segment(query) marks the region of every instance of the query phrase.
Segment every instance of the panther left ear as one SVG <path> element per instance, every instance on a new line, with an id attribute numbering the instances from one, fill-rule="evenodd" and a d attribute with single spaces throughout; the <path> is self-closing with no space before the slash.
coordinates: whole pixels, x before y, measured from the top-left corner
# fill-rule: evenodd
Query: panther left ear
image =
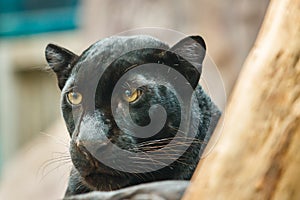
<path id="1" fill-rule="evenodd" d="M 173 52 L 181 57 L 185 60 L 189 62 L 193 66 L 187 66 L 186 65 L 184 69 L 178 69 L 189 81 L 193 88 L 195 88 L 198 84 L 202 70 L 202 65 L 206 52 L 206 46 L 205 42 L 203 38 L 199 36 L 189 36 L 181 40 L 172 47 L 170 49 L 171 52 Z"/>
<path id="2" fill-rule="evenodd" d="M 45 50 L 45 53 L 46 59 L 50 67 L 56 74 L 58 81 L 58 85 L 61 90 L 64 86 L 66 81 L 70 74 L 75 62 L 78 60 L 78 56 L 70 51 L 62 47 L 52 44 L 48 44 Z"/>

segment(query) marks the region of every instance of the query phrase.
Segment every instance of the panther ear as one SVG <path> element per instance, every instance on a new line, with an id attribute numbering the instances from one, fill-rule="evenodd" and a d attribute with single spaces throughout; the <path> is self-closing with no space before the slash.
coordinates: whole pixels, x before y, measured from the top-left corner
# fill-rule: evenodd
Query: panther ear
<path id="1" fill-rule="evenodd" d="M 183 74 L 194 88 L 197 86 L 199 81 L 202 70 L 202 65 L 206 52 L 206 46 L 205 42 L 203 38 L 199 36 L 189 36 L 181 40 L 172 47 L 171 47 L 170 51 L 174 52 L 185 60 L 189 62 L 194 67 L 188 66 L 187 67 L 183 69 L 179 69 L 179 71 L 183 71 Z"/>
<path id="2" fill-rule="evenodd" d="M 58 81 L 58 85 L 61 90 L 64 86 L 66 81 L 70 74 L 75 62 L 78 60 L 78 56 L 70 51 L 62 47 L 52 44 L 48 44 L 45 50 L 45 53 L 46 59 L 50 67 L 56 74 Z"/>

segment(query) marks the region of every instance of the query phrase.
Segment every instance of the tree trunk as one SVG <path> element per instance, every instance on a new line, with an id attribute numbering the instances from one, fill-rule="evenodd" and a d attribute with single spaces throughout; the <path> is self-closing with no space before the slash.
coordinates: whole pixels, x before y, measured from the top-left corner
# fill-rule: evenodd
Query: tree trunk
<path id="1" fill-rule="evenodd" d="M 223 130 L 220 140 L 207 158 L 201 160 L 190 187 L 183 198 L 187 200 L 212 199 L 288 199 L 300 199 L 300 64 L 299 60 L 300 54 L 300 0 L 273 0 L 270 5 L 256 43 L 246 61 L 226 111 L 223 123 Z"/>

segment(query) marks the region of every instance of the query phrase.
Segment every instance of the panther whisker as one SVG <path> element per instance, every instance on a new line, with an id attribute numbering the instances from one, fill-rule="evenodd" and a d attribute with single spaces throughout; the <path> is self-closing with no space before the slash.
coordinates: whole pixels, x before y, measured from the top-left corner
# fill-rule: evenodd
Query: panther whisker
<path id="1" fill-rule="evenodd" d="M 46 173 L 41 177 L 40 181 L 43 181 L 45 177 L 46 177 L 54 171 L 63 166 L 64 165 L 69 164 L 71 160 L 62 161 L 61 159 L 60 163 L 61 164 L 53 168 Z"/>
<path id="2" fill-rule="evenodd" d="M 46 169 L 55 164 L 62 164 L 67 163 L 65 164 L 71 163 L 71 158 L 68 156 L 64 157 L 59 157 L 50 159 L 44 162 L 40 168 L 39 169 L 37 173 L 39 174 L 40 173 L 43 175 Z"/>
<path id="3" fill-rule="evenodd" d="M 59 136 L 54 136 L 44 132 L 39 132 L 42 134 L 52 139 L 58 143 L 59 144 L 64 145 L 62 146 L 67 147 L 67 150 L 69 148 L 69 144 L 63 139 L 58 137 Z"/>
<path id="4" fill-rule="evenodd" d="M 125 73 L 130 70 L 139 65 L 137 64 L 133 64 L 135 65 L 132 65 L 125 70 Z"/>
<path id="5" fill-rule="evenodd" d="M 147 158 L 139 157 L 129 157 L 134 160 L 132 162 L 134 163 L 141 162 L 136 160 L 142 160 L 147 162 L 145 163 L 149 163 L 150 160 L 150 163 L 155 163 L 159 164 L 166 165 L 166 163 L 159 161 L 158 161 L 154 159 L 149 160 L 148 156 Z"/>

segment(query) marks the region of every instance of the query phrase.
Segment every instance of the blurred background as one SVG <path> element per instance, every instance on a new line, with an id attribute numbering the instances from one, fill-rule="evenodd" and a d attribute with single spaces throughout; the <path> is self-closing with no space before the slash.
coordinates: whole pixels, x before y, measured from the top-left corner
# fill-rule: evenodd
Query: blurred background
<path id="1" fill-rule="evenodd" d="M 44 49 L 48 43 L 54 43 L 65 47 L 79 54 L 91 44 L 100 39 L 109 36 L 131 29 L 142 27 L 158 27 L 176 30 L 188 35 L 197 34 L 204 37 L 208 48 L 208 53 L 218 67 L 223 79 L 227 95 L 229 95 L 243 63 L 255 40 L 265 13 L 269 0 L 191 0 L 187 1 L 177 0 L 89 0 L 85 1 L 75 0 L 0 0 L 0 135 L 0 199 L 61 199 L 66 188 L 70 163 L 68 156 L 68 136 L 61 117 L 59 106 L 60 92 L 57 86 L 54 74 L 46 70 L 47 65 L 44 56 Z"/>

